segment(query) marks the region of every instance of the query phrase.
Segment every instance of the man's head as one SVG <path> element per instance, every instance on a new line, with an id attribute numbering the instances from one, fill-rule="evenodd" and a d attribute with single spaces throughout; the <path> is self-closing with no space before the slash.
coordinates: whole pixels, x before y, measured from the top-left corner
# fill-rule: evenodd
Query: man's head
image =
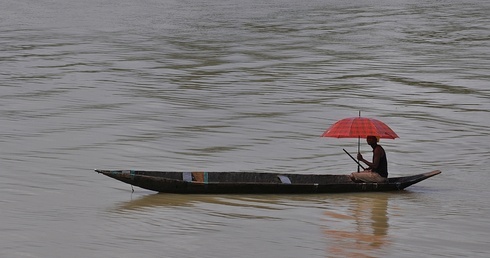
<path id="1" fill-rule="evenodd" d="M 367 136 L 366 139 L 367 143 L 372 146 L 375 145 L 377 145 L 377 143 L 379 140 L 379 138 L 375 136 Z"/>

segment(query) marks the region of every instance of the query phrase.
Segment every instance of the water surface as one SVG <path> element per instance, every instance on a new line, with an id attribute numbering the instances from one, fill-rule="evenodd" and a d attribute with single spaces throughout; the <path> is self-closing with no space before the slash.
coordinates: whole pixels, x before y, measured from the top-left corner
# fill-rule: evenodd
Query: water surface
<path id="1" fill-rule="evenodd" d="M 0 158 L 2 171 L 0 257 L 296 257 L 489 257 L 489 196 L 485 183 L 488 179 L 490 108 L 489 72 L 490 4 L 481 0 L 464 1 L 309 1 L 305 3 L 286 0 L 248 1 L 57 1 L 25 2 L 7 0 L 0 9 Z M 357 139 L 332 139 L 319 137 L 334 121 L 359 114 L 385 121 L 401 138 L 380 141 L 388 153 L 390 176 L 400 176 L 440 169 L 442 174 L 397 193 L 278 196 L 196 196 L 157 194 L 137 188 L 131 194 L 131 187 L 92 172 L 94 168 L 193 171 L 238 171 L 346 174 L 357 168 L 341 148 L 356 152 Z M 369 158 L 370 147 L 363 143 L 362 152 Z"/>

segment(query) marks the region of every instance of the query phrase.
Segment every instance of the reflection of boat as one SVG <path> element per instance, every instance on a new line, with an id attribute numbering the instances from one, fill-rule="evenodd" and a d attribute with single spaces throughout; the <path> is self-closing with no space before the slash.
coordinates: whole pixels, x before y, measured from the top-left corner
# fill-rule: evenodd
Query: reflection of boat
<path id="1" fill-rule="evenodd" d="M 198 202 L 214 202 L 213 195 L 199 196 L 193 195 L 192 200 L 189 195 L 168 194 L 170 195 L 153 194 L 148 195 L 144 195 L 136 199 L 120 203 L 117 208 L 117 210 L 125 211 L 136 210 L 140 210 L 147 209 L 155 207 L 181 207 L 192 206 L 193 203 Z"/>
<path id="2" fill-rule="evenodd" d="M 122 211 L 142 210 L 146 209 L 168 207 L 166 208 L 185 207 L 190 207 L 202 204 L 207 204 L 231 206 L 252 208 L 257 209 L 275 210 L 280 208 L 274 206 L 286 200 L 289 201 L 311 201 L 313 196 L 307 195 L 293 195 L 289 196 L 283 195 L 267 195 L 267 198 L 262 195 L 208 195 L 206 194 L 198 195 L 166 194 L 150 194 L 148 195 L 143 195 L 136 199 L 120 203 L 115 210 Z"/>
<path id="3" fill-rule="evenodd" d="M 202 193 L 206 194 L 233 193 L 245 193 L 249 194 L 260 193 L 274 194 L 319 193 L 362 192 L 402 190 L 409 186 L 441 173 L 439 170 L 411 176 L 389 178 L 388 183 L 356 183 L 351 180 L 348 175 L 304 174 L 290 174 L 268 173 L 244 172 L 170 172 L 148 171 L 122 170 L 94 170 L 97 172 L 129 184 L 153 191 L 171 193 L 178 193 L 195 194 Z"/>

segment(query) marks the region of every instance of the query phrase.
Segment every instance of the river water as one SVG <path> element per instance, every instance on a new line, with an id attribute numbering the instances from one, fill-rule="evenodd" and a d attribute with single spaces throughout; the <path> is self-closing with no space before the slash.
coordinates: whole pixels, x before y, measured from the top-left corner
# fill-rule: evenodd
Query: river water
<path id="1" fill-rule="evenodd" d="M 2 177 L 0 185 L 0 257 L 384 257 L 490 257 L 490 193 L 488 189 L 490 149 L 490 2 L 483 0 L 455 1 L 365 1 L 219 0 L 185 1 L 163 0 L 78 1 L 70 0 L 26 1 L 2 0 L 0 11 L 0 165 Z M 93 169 L 136 169 L 182 171 L 238 171 L 346 174 L 357 168 L 341 148 L 356 152 L 357 139 L 336 139 L 319 137 L 334 121 L 359 114 L 385 121 L 401 138 L 381 141 L 389 156 L 390 177 L 440 170 L 444 173 L 400 192 L 317 195 L 184 195 L 158 194 L 130 186 L 95 173 Z M 362 151 L 369 158 L 370 147 L 363 142 Z"/>

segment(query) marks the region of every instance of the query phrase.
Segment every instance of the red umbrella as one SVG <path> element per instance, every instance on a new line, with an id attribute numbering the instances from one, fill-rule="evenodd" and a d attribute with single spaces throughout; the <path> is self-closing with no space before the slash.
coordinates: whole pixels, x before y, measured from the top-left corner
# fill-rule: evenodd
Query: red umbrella
<path id="1" fill-rule="evenodd" d="M 360 137 L 365 138 L 368 136 L 375 136 L 380 138 L 384 138 L 391 139 L 399 138 L 397 134 L 388 126 L 384 123 L 376 119 L 363 117 L 353 117 L 342 119 L 333 124 L 330 128 L 321 135 L 323 137 L 346 138 L 358 138 L 358 152 L 360 152 Z M 344 149 L 345 152 L 354 160 L 358 163 L 358 172 L 359 170 L 360 163 L 356 160 Z"/>
<path id="2" fill-rule="evenodd" d="M 397 134 L 389 127 L 384 123 L 376 119 L 363 117 L 352 117 L 348 118 L 342 119 L 333 124 L 329 129 L 322 134 L 322 137 L 347 138 L 364 138 L 368 136 L 375 136 L 381 138 L 385 138 L 392 139 L 399 138 Z"/>

